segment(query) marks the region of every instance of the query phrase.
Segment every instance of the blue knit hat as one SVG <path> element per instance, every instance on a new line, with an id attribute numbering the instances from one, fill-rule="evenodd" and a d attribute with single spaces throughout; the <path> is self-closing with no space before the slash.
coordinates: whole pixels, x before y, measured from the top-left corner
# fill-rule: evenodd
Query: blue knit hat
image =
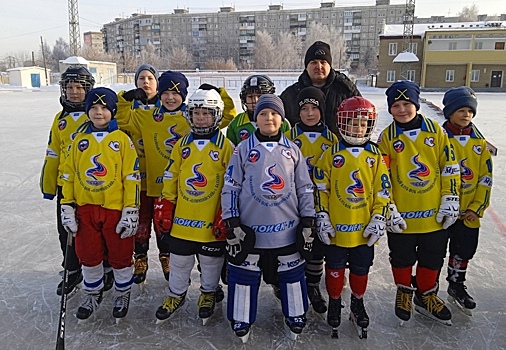
<path id="1" fill-rule="evenodd" d="M 175 91 L 182 96 L 183 101 L 185 101 L 188 93 L 187 89 L 189 84 L 187 78 L 182 73 L 170 70 L 163 73 L 160 77 L 158 81 L 158 94 L 160 95 L 166 91 Z"/>
<path id="2" fill-rule="evenodd" d="M 477 98 L 474 91 L 470 87 L 464 86 L 453 88 L 448 90 L 445 94 L 443 98 L 443 106 L 444 104 L 443 112 L 446 119 L 447 119 L 456 111 L 461 108 L 466 107 L 472 109 L 474 116 L 476 115 L 477 105 Z"/>
<path id="3" fill-rule="evenodd" d="M 285 120 L 285 112 L 283 103 L 281 99 L 277 96 L 273 94 L 265 94 L 261 95 L 256 103 L 253 117 L 253 121 L 257 121 L 257 116 L 263 109 L 270 108 L 276 111 L 281 116 L 283 121 Z"/>
<path id="4" fill-rule="evenodd" d="M 112 90 L 108 88 L 104 87 L 99 87 L 91 90 L 86 94 L 85 101 L 85 111 L 87 115 L 92 106 L 96 104 L 100 104 L 106 107 L 111 113 L 113 118 L 117 111 L 117 105 L 118 99 L 116 93 Z"/>
<path id="5" fill-rule="evenodd" d="M 419 87 L 416 83 L 409 81 L 405 80 L 401 80 L 394 83 L 386 90 L 388 109 L 389 113 L 391 107 L 396 101 L 403 100 L 407 101 L 415 105 L 417 111 L 420 109 L 419 98 L 420 91 Z"/>
<path id="6" fill-rule="evenodd" d="M 137 81 L 139 76 L 141 72 L 145 70 L 148 71 L 154 75 L 157 80 L 158 80 L 159 76 L 159 72 L 154 66 L 147 64 L 142 64 L 137 70 L 135 74 L 135 86 L 138 87 L 137 85 Z"/>

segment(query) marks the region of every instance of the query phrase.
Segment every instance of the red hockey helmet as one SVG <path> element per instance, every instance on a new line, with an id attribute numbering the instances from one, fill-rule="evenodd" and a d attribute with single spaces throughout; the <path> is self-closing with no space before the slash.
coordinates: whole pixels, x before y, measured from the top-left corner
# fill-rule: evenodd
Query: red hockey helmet
<path id="1" fill-rule="evenodd" d="M 348 143 L 352 145 L 360 145 L 368 141 L 371 137 L 375 127 L 377 115 L 375 106 L 368 100 L 359 96 L 354 96 L 343 101 L 338 108 L 337 115 L 337 127 L 343 139 Z"/>

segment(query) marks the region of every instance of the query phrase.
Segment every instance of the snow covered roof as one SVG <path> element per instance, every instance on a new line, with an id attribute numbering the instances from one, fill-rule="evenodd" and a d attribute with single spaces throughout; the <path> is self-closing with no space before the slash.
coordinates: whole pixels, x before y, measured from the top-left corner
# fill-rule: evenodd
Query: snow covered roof
<path id="1" fill-rule="evenodd" d="M 82 57 L 78 56 L 71 56 L 64 60 L 60 60 L 61 63 L 66 64 L 72 65 L 76 64 L 83 65 L 87 65 L 88 63 L 88 61 Z"/>
<path id="2" fill-rule="evenodd" d="M 30 70 L 42 70 L 43 72 L 44 68 L 42 67 L 36 66 L 33 66 L 29 67 L 18 67 L 12 68 L 5 70 L 8 72 L 13 71 Z M 50 72 L 50 69 L 47 69 L 48 72 Z"/>
<path id="3" fill-rule="evenodd" d="M 444 23 L 423 23 L 414 24 L 413 31 L 413 35 L 423 36 L 426 31 L 441 30 L 448 30 L 457 29 L 455 30 L 470 29 L 474 30 L 477 29 L 490 29 L 494 28 L 501 29 L 506 29 L 506 21 L 483 21 L 481 22 L 466 22 Z M 402 36 L 404 29 L 404 25 L 385 25 L 384 30 L 381 36 Z"/>

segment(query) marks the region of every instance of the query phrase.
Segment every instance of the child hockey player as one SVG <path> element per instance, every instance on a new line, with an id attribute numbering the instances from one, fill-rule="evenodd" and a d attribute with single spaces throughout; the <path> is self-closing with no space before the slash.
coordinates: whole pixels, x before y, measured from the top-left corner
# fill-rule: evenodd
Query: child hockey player
<path id="1" fill-rule="evenodd" d="M 338 142 L 338 138 L 332 133 L 324 123 L 322 118 L 325 110 L 325 96 L 321 89 L 312 86 L 301 89 L 297 97 L 299 108 L 300 121 L 296 123 L 292 129 L 284 134 L 299 147 L 305 159 L 311 179 L 313 172 L 313 166 L 325 150 Z M 309 300 L 314 310 L 318 313 L 322 314 L 327 311 L 327 307 L 325 299 L 323 298 L 319 288 L 321 277 L 323 273 L 323 253 L 317 250 L 317 246 L 313 246 L 313 259 L 307 263 L 305 270 L 307 289 Z"/>
<path id="2" fill-rule="evenodd" d="M 448 273 L 447 280 L 449 284 L 447 291 L 449 300 L 462 310 L 465 314 L 471 315 L 471 310 L 475 308 L 476 304 L 472 297 L 467 293 L 465 284 L 467 267 L 477 250 L 480 219 L 489 205 L 492 185 L 492 164 L 491 155 L 487 148 L 486 140 L 473 123 L 472 119 L 476 116 L 477 102 L 476 95 L 471 88 L 463 86 L 448 90 L 445 94 L 443 100 L 444 107 L 443 112 L 446 119 L 443 125 L 448 134 L 450 142 L 455 152 L 456 158 L 460 166 L 461 181 L 460 192 L 460 212 L 459 219 L 448 229 L 449 235 L 449 248 Z"/>
<path id="3" fill-rule="evenodd" d="M 68 252 L 66 268 L 69 273 L 68 280 L 65 290 L 65 295 L 73 294 L 82 280 L 81 266 L 76 254 L 74 245 L 67 246 L 67 232 L 61 224 L 61 205 L 63 180 L 61 178 L 65 161 L 76 130 L 83 123 L 89 119 L 85 112 L 85 94 L 93 88 L 95 80 L 89 70 L 81 66 L 71 66 L 62 73 L 60 83 L 60 102 L 63 108 L 55 117 L 51 129 L 43 167 L 40 179 L 40 186 L 44 199 L 52 200 L 57 195 L 57 226 L 61 248 L 64 258 L 67 248 Z M 112 288 L 112 270 L 106 276 L 108 289 Z M 63 281 L 60 281 L 56 291 L 58 295 L 62 295 Z M 62 261 L 62 267 L 66 263 Z"/>
<path id="4" fill-rule="evenodd" d="M 214 89 L 206 90 L 198 89 L 189 99 L 187 110 L 185 114 L 192 132 L 178 141 L 171 152 L 171 157 L 164 175 L 164 183 L 162 197 L 156 200 L 155 213 L 155 224 L 164 235 L 163 239 L 168 241 L 171 248 L 168 296 L 156 312 L 156 316 L 159 321 L 165 321 L 185 303 L 191 273 L 197 255 L 201 274 L 201 293 L 198 303 L 198 313 L 205 326 L 215 307 L 215 294 L 217 290 L 224 260 L 225 242 L 225 229 L 221 221 L 220 197 L 227 165 L 233 151 L 233 144 L 219 131 L 224 104 L 218 92 Z"/>
<path id="5" fill-rule="evenodd" d="M 103 260 L 106 253 L 114 273 L 116 295 L 114 299 L 113 316 L 118 319 L 125 317 L 128 311 L 131 285 L 133 281 L 132 268 L 132 260 L 134 237 L 138 223 L 139 185 L 138 161 L 134 146 L 128 136 L 118 129 L 115 117 L 117 97 L 114 91 L 107 88 L 95 88 L 86 94 L 85 108 L 90 120 L 79 128 L 63 171 L 63 196 L 61 208 L 62 225 L 75 236 L 76 253 L 82 264 L 85 297 L 75 316 L 82 321 L 88 319 L 101 303 L 103 290 Z"/>
<path id="6" fill-rule="evenodd" d="M 397 290 L 395 306 L 395 313 L 403 322 L 409 320 L 411 316 L 414 288 L 411 284 L 413 266 L 417 263 L 415 277 L 416 292 L 414 298 L 415 310 L 444 324 L 451 325 L 451 312 L 437 295 L 438 286 L 437 277 L 445 256 L 448 233 L 446 229 L 454 223 L 459 213 L 459 169 L 454 152 L 443 129 L 436 122 L 417 113 L 419 107 L 419 86 L 409 81 L 397 81 L 386 90 L 388 109 L 395 120 L 380 134 L 378 141 L 379 147 L 389 165 L 392 182 L 392 198 L 398 207 L 391 207 L 392 215 L 404 218 L 408 228 L 403 230 L 388 229 L 388 243 L 390 251 L 390 261 Z"/>
<path id="7" fill-rule="evenodd" d="M 304 260 L 297 249 L 296 236 L 305 237 L 304 242 L 312 245 L 312 230 L 314 223 L 314 210 L 313 187 L 304 158 L 298 147 L 284 136 L 280 129 L 285 118 L 283 104 L 280 98 L 270 93 L 260 97 L 256 105 L 253 120 L 259 128 L 249 138 L 237 146 L 228 166 L 222 193 L 223 218 L 227 228 L 227 255 L 229 263 L 227 316 L 236 335 L 246 342 L 249 336 L 250 327 L 256 321 L 258 292 L 262 272 L 264 281 L 269 284 L 279 285 L 281 297 L 282 309 L 286 324 L 290 329 L 293 339 L 305 328 L 308 303 L 304 272 Z"/>
<path id="8" fill-rule="evenodd" d="M 240 96 L 241 101 L 244 112 L 240 113 L 230 124 L 227 129 L 227 138 L 231 140 L 236 145 L 250 136 L 257 128 L 256 124 L 252 121 L 256 103 L 257 103 L 259 97 L 264 94 L 275 94 L 275 86 L 271 79 L 265 75 L 252 75 L 245 80 L 241 89 Z M 290 129 L 289 123 L 285 120 L 281 127 L 281 131 L 284 132 Z"/>
<path id="9" fill-rule="evenodd" d="M 374 253 L 374 244 L 386 231 L 386 221 L 390 201 L 389 192 L 391 185 L 386 165 L 376 144 L 369 141 L 375 126 L 377 116 L 375 106 L 365 98 L 356 96 L 343 101 L 338 108 L 337 117 L 337 126 L 342 139 L 338 144 L 324 152 L 314 168 L 314 180 L 317 190 L 315 194 L 316 204 L 316 219 L 318 236 L 323 244 L 323 251 L 325 256 L 326 286 L 329 297 L 329 306 L 327 314 L 327 323 L 333 327 L 333 337 L 337 338 L 337 329 L 341 323 L 342 293 L 344 282 L 345 266 L 349 264 L 349 282 L 351 290 L 350 318 L 357 328 L 360 338 L 367 338 L 367 328 L 369 324 L 369 318 L 364 306 L 363 299 L 367 286 L 369 270 L 373 263 Z"/>

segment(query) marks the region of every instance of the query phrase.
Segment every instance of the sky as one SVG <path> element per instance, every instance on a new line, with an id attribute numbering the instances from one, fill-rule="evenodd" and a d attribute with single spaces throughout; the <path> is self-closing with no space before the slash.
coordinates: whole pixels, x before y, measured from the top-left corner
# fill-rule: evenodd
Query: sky
<path id="1" fill-rule="evenodd" d="M 62 37 L 65 41 L 69 42 L 68 19 L 68 0 L 59 0 L 2 0 L 2 8 L 0 14 L 0 63 L 8 56 L 24 52 L 30 55 L 32 51 L 38 52 L 42 36 L 44 41 L 52 47 L 58 38 Z M 285 2 L 278 0 L 243 0 L 229 1 L 225 0 L 217 1 L 211 6 L 209 0 L 153 0 L 142 2 L 138 0 L 107 1 L 99 0 L 79 0 L 78 5 L 81 37 L 84 32 L 101 30 L 102 25 L 113 21 L 117 17 L 127 17 L 134 13 L 145 13 L 149 14 L 164 13 L 173 13 L 173 8 L 189 8 L 190 13 L 213 12 L 218 12 L 220 6 L 234 6 L 236 12 L 266 10 L 270 4 L 282 4 L 284 9 L 311 8 L 319 8 L 321 0 L 289 0 Z M 415 6 L 415 15 L 419 17 L 429 17 L 433 15 L 454 16 L 466 6 L 477 5 L 480 14 L 486 14 L 490 15 L 506 13 L 506 2 L 502 0 L 447 0 L 443 2 L 436 0 L 417 0 Z M 374 5 L 375 0 L 334 0 L 337 6 Z M 390 0 L 392 4 L 403 4 L 406 0 Z"/>

